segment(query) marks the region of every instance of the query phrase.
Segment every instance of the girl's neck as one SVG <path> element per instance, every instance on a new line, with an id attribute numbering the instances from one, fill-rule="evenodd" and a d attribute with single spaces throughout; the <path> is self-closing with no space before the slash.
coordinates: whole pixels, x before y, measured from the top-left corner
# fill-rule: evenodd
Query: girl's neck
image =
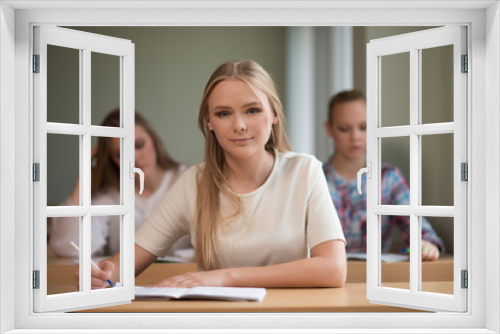
<path id="1" fill-rule="evenodd" d="M 158 189 L 162 183 L 165 172 L 160 166 L 156 165 L 152 170 L 145 178 L 144 183 L 144 188 L 143 192 L 141 196 L 147 198 L 153 195 Z M 138 194 L 140 189 L 140 179 L 138 175 L 136 175 L 135 184 L 136 193 Z"/>
<path id="2" fill-rule="evenodd" d="M 356 159 L 347 159 L 341 155 L 335 154 L 332 159 L 332 163 L 336 171 L 344 180 L 349 181 L 349 180 L 356 179 L 358 171 L 362 168 L 366 166 L 366 159 L 364 156 Z"/>
<path id="3" fill-rule="evenodd" d="M 249 193 L 257 189 L 264 184 L 273 169 L 274 161 L 274 155 L 266 150 L 260 157 L 253 157 L 246 159 L 226 159 L 227 167 L 227 179 L 230 186 L 237 194 L 244 194 Z"/>

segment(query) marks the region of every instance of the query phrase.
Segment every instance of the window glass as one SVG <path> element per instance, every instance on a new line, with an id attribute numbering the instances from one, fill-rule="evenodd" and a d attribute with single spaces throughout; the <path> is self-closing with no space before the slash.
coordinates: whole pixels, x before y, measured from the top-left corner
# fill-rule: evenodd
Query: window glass
<path id="1" fill-rule="evenodd" d="M 422 192 L 421 199 L 423 205 L 446 206 L 454 206 L 454 170 L 453 166 L 454 158 L 454 134 L 439 134 L 437 135 L 429 135 L 421 136 L 421 144 Z"/>
<path id="2" fill-rule="evenodd" d="M 92 219 L 91 231 L 92 229 L 91 238 L 93 261 L 97 263 L 116 254 L 120 251 L 121 242 L 120 244 L 121 222 L 122 217 L 119 215 L 109 215 L 107 216 L 93 216 Z M 117 271 L 118 275 L 118 279 L 114 282 L 111 282 L 114 284 L 121 281 L 121 276 L 119 271 Z"/>
<path id="3" fill-rule="evenodd" d="M 78 289 L 74 283 L 73 273 L 77 269 L 81 259 L 81 255 L 73 249 L 69 243 L 60 241 L 61 232 L 70 231 L 74 238 L 73 242 L 77 245 L 79 244 L 80 228 L 80 223 L 81 217 L 57 217 L 57 218 L 47 218 L 47 225 L 48 237 L 51 243 L 48 247 L 47 252 L 47 295 L 54 295 L 73 292 L 82 291 L 82 286 Z M 53 220 L 57 220 L 57 224 L 58 231 L 53 230 Z M 69 256 L 64 257 L 56 256 L 63 253 Z M 57 249 L 52 249 L 52 245 Z"/>
<path id="4" fill-rule="evenodd" d="M 395 225 L 403 223 L 408 227 L 408 229 L 405 233 L 409 236 L 409 222 L 410 216 L 381 215 L 383 216 L 379 216 L 381 237 L 380 243 L 381 261 L 381 286 L 409 290 L 410 288 L 410 268 L 408 246 L 404 243 L 402 239 L 394 240 L 393 235 L 393 229 Z"/>
<path id="5" fill-rule="evenodd" d="M 410 137 L 397 137 L 381 138 L 381 160 L 382 164 L 381 171 L 381 205 L 409 205 L 410 196 L 409 192 L 410 182 Z M 408 187 L 408 191 L 405 191 L 405 182 Z"/>
<path id="6" fill-rule="evenodd" d="M 51 45 L 47 45 L 47 121 L 50 122 L 80 124 L 80 50 Z"/>
<path id="7" fill-rule="evenodd" d="M 92 64 L 91 73 L 92 82 L 91 91 L 91 125 L 100 125 L 106 116 L 110 111 L 120 107 L 120 57 L 95 52 L 91 52 L 91 59 Z M 120 119 L 118 121 L 117 127 L 120 123 Z"/>
<path id="8" fill-rule="evenodd" d="M 453 60 L 453 46 L 450 45 L 426 49 L 421 50 L 421 61 L 422 65 L 421 80 L 421 90 L 422 94 L 421 99 L 421 120 L 423 124 L 432 123 L 449 122 L 453 122 L 453 106 L 454 98 L 453 87 L 454 83 Z"/>
<path id="9" fill-rule="evenodd" d="M 93 148 L 102 147 L 103 149 L 93 157 L 92 162 L 91 176 L 93 181 L 93 199 L 95 199 L 97 194 L 100 194 L 101 201 L 92 201 L 92 205 L 119 205 L 122 203 L 121 198 L 121 185 L 120 174 L 121 176 L 122 139 L 114 137 L 92 137 L 91 144 Z"/>
<path id="10" fill-rule="evenodd" d="M 443 241 L 445 250 L 444 254 L 442 254 L 437 262 L 422 262 L 421 291 L 448 294 L 454 295 L 453 287 L 454 281 L 454 247 L 453 243 L 454 229 L 454 219 L 451 217 L 424 217 L 421 219 L 425 220 L 420 224 L 430 224 L 435 231 Z M 423 228 L 421 230 L 421 241 L 430 240 Z"/>
<path id="11" fill-rule="evenodd" d="M 381 99 L 381 127 L 409 125 L 410 121 L 410 52 L 405 52 L 396 54 L 381 56 L 381 85 L 380 89 Z"/>
<path id="12" fill-rule="evenodd" d="M 47 206 L 56 206 L 60 205 L 65 201 L 69 200 L 70 196 L 75 188 L 75 185 L 79 178 L 79 156 L 80 140 L 78 135 L 47 134 Z M 67 202 L 66 204 L 76 205 L 80 205 L 79 192 L 76 192 L 72 198 L 71 203 Z"/>

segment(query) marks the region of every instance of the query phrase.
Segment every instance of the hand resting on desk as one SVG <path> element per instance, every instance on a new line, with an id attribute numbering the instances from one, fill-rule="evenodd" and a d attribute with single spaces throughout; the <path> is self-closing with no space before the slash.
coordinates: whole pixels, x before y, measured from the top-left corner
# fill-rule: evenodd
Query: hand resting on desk
<path id="1" fill-rule="evenodd" d="M 430 242 L 422 240 L 422 260 L 425 261 L 437 261 L 440 255 L 438 247 L 434 244 Z"/>

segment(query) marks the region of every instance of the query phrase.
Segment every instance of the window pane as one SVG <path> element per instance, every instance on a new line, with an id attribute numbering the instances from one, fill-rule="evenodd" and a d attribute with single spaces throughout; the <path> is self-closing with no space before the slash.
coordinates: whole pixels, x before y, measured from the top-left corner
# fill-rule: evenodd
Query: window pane
<path id="1" fill-rule="evenodd" d="M 410 162 L 410 137 L 392 137 L 381 139 L 381 159 L 382 163 L 381 174 L 381 205 L 409 205 L 410 196 L 409 192 L 410 182 L 409 184 Z"/>
<path id="2" fill-rule="evenodd" d="M 422 177 L 422 205 L 454 206 L 454 170 L 453 166 L 454 156 L 453 151 L 454 147 L 453 134 L 440 134 L 438 135 L 429 135 L 421 136 Z"/>
<path id="3" fill-rule="evenodd" d="M 121 242 L 120 238 L 121 234 L 121 221 L 120 223 L 121 216 L 117 215 L 111 215 L 109 216 L 92 216 L 92 226 L 91 224 L 92 234 L 91 242 L 92 244 L 92 255 L 94 262 L 98 263 L 120 252 L 120 248 Z M 119 277 L 117 281 L 120 281 Z"/>
<path id="4" fill-rule="evenodd" d="M 78 190 L 69 203 L 70 197 L 75 188 L 75 184 L 79 178 L 79 136 L 71 135 L 51 134 L 47 134 L 47 206 L 68 205 L 80 205 Z"/>
<path id="5" fill-rule="evenodd" d="M 91 91 L 91 125 L 101 125 L 108 113 L 113 110 L 120 107 L 120 57 L 95 52 L 91 52 L 91 58 L 92 66 L 91 77 L 92 84 Z M 117 123 L 115 126 L 120 126 L 120 120 L 118 116 Z"/>
<path id="6" fill-rule="evenodd" d="M 92 161 L 91 177 L 92 179 L 92 205 L 121 205 L 120 171 L 121 155 L 121 138 L 103 137 L 91 137 L 91 144 L 93 148 L 98 148 L 102 151 L 97 152 Z"/>
<path id="7" fill-rule="evenodd" d="M 381 238 L 380 242 L 381 260 L 381 286 L 386 287 L 390 287 L 410 290 L 410 272 L 409 253 L 407 250 L 409 247 L 409 216 L 388 216 L 384 215 L 380 217 L 381 219 Z M 399 234 L 399 238 L 395 239 L 394 228 L 401 224 L 406 225 L 408 229 Z M 401 236 L 401 235 L 406 235 L 408 239 L 406 243 Z"/>
<path id="8" fill-rule="evenodd" d="M 80 81 L 80 50 L 61 47 L 47 44 L 47 121 L 52 122 L 80 124 Z"/>
<path id="9" fill-rule="evenodd" d="M 453 122 L 453 105 L 454 99 L 453 86 L 454 82 L 453 67 L 453 45 L 448 45 L 435 48 L 425 49 L 421 50 L 421 59 L 422 69 L 421 76 L 422 80 L 421 85 L 422 97 L 421 95 L 422 115 L 422 124 L 430 123 L 449 122 Z"/>
<path id="10" fill-rule="evenodd" d="M 422 241 L 426 240 L 433 243 L 438 243 L 431 238 L 430 237 L 429 232 L 424 227 L 430 224 L 439 237 L 443 240 L 445 251 L 436 262 L 422 262 L 422 278 L 421 291 L 448 294 L 453 294 L 453 288 L 454 274 L 453 276 L 454 254 L 453 240 L 454 230 L 454 219 L 451 217 L 423 217 L 421 237 Z"/>
<path id="11" fill-rule="evenodd" d="M 71 246 L 69 241 L 74 241 L 78 246 L 80 233 L 80 217 L 57 217 L 47 219 L 48 242 L 49 241 L 47 252 L 47 294 L 50 295 L 82 291 L 82 286 L 79 291 L 74 283 L 73 273 L 78 268 L 78 264 L 82 257 Z"/>
<path id="12" fill-rule="evenodd" d="M 382 56 L 381 61 L 381 124 L 384 127 L 393 126 L 410 125 L 410 52 L 405 53 Z"/>

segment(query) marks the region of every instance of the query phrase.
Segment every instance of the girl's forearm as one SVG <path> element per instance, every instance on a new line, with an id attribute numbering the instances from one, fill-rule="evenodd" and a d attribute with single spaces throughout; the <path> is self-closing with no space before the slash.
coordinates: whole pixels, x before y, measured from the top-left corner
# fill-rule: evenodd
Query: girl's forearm
<path id="1" fill-rule="evenodd" d="M 228 277 L 228 282 L 230 286 L 280 287 L 343 287 L 346 277 L 346 268 L 345 261 L 341 261 L 335 262 L 328 258 L 318 257 L 314 257 L 306 259 L 280 264 L 263 267 L 248 267 L 224 269 Z"/>

